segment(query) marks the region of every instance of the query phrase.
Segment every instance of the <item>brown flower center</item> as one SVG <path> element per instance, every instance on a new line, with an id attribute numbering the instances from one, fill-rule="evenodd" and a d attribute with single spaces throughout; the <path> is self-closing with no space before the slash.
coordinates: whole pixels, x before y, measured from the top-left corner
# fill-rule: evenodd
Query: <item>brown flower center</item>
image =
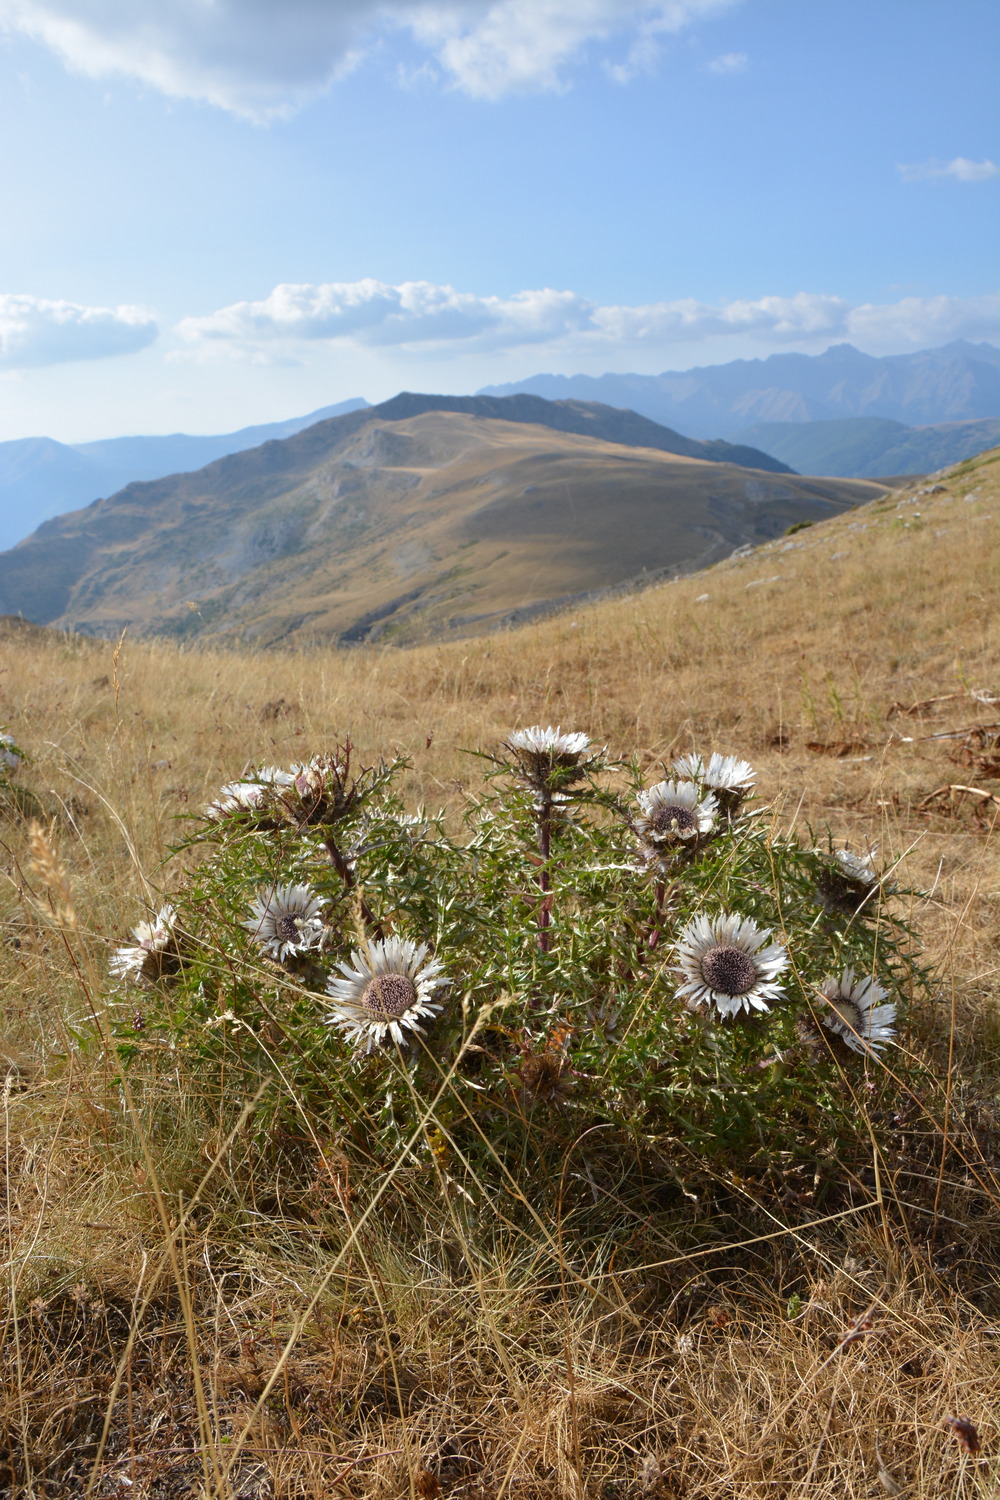
<path id="1" fill-rule="evenodd" d="M 416 988 L 408 976 L 396 973 L 388 973 L 374 976 L 364 988 L 361 1003 L 373 1018 L 379 1021 L 390 1021 L 403 1016 L 417 1000 Z"/>
<path id="2" fill-rule="evenodd" d="M 652 833 L 664 836 L 672 833 L 682 836 L 697 829 L 697 819 L 695 813 L 688 806 L 671 804 L 658 807 L 650 815 L 648 823 Z"/>
<path id="3" fill-rule="evenodd" d="M 716 992 L 731 996 L 745 995 L 752 989 L 757 981 L 757 969 L 753 959 L 744 949 L 733 946 L 718 946 L 709 951 L 701 960 L 701 971 L 704 981 Z"/>
<path id="4" fill-rule="evenodd" d="M 831 1004 L 834 1012 L 854 1033 L 863 1034 L 863 1023 L 864 1019 L 862 1011 L 853 1001 L 843 998 L 839 998 Z"/>
<path id="5" fill-rule="evenodd" d="M 294 943 L 300 939 L 302 923 L 301 917 L 290 913 L 284 913 L 275 923 L 276 936 L 283 942 Z"/>

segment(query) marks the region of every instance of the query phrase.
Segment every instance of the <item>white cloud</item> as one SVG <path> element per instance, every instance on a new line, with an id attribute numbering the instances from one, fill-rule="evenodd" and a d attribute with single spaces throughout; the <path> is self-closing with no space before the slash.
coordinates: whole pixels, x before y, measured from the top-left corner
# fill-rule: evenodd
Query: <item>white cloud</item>
<path id="1" fill-rule="evenodd" d="M 179 335 L 198 351 L 226 350 L 244 361 L 269 362 L 290 358 L 312 344 L 448 353 L 496 353 L 543 345 L 556 353 L 582 356 L 617 349 L 654 349 L 742 338 L 777 347 L 844 338 L 880 348 L 921 346 L 960 337 L 987 339 L 1000 335 L 1000 294 L 968 299 L 949 297 L 907 298 L 893 304 L 856 306 L 829 294 L 803 293 L 711 304 L 688 298 L 643 305 L 600 305 L 573 292 L 545 289 L 518 292 L 511 296 L 481 296 L 425 282 L 410 282 L 395 286 L 369 279 L 357 282 L 278 286 L 264 300 L 238 302 L 204 317 L 188 318 L 178 325 Z"/>
<path id="2" fill-rule="evenodd" d="M 0 27 L 31 37 L 54 50 L 71 68 L 95 79 L 120 74 L 138 79 L 171 96 L 202 100 L 257 121 L 286 115 L 348 72 L 388 31 L 404 29 L 433 54 L 451 85 L 476 98 L 495 99 L 513 91 L 561 88 L 565 83 L 565 69 L 591 44 L 632 37 L 631 58 L 648 57 L 650 37 L 680 30 L 740 0 L 0 0 Z"/>
<path id="3" fill-rule="evenodd" d="M 73 361 L 98 359 L 138 351 L 152 342 L 158 331 L 156 323 L 147 310 L 124 305 L 116 308 L 82 306 L 71 302 L 40 299 L 28 295 L 0 294 L 0 367 L 9 369 L 53 365 Z"/>
<path id="4" fill-rule="evenodd" d="M 412 9 L 410 23 L 417 37 L 433 48 L 459 89 L 474 97 L 496 99 L 511 92 L 562 87 L 565 67 L 592 42 L 608 42 L 620 34 L 633 36 L 625 63 L 612 66 L 612 76 L 623 82 L 652 65 L 658 35 L 677 32 L 694 22 L 731 6 L 737 0 L 498 0 L 479 6 L 468 0 L 455 0 L 449 5 L 422 4 Z"/>
<path id="5" fill-rule="evenodd" d="M 706 304 L 690 298 L 635 307 L 615 306 L 594 309 L 593 327 L 611 341 L 628 344 L 688 342 L 738 334 L 767 335 L 777 341 L 839 336 L 846 332 L 850 311 L 848 304 L 836 297 L 818 294 L 799 293 L 791 297 L 769 296 L 754 300 L 737 300 L 721 305 Z"/>
<path id="6" fill-rule="evenodd" d="M 904 182 L 955 180 L 966 183 L 985 181 L 1000 175 L 1000 167 L 988 159 L 978 162 L 962 157 L 957 157 L 946 163 L 934 159 L 915 164 L 900 164 L 899 170 Z"/>
<path id="7" fill-rule="evenodd" d="M 623 85 L 630 83 L 636 76 L 653 74 L 661 54 L 661 44 L 654 34 L 646 33 L 636 37 L 629 48 L 624 60 L 619 62 L 605 61 L 605 70 L 614 82 Z"/>
<path id="8" fill-rule="evenodd" d="M 747 69 L 749 60 L 747 54 L 738 52 L 730 52 L 712 59 L 707 65 L 709 70 L 718 75 L 728 75 L 742 72 Z"/>
<path id="9" fill-rule="evenodd" d="M 593 305 L 573 293 L 546 289 L 516 293 L 512 297 L 480 296 L 425 282 L 407 282 L 395 287 L 370 278 L 358 282 L 311 285 L 282 284 L 261 301 L 236 303 L 205 317 L 184 319 L 177 327 L 182 337 L 191 342 L 236 342 L 250 350 L 267 342 L 340 341 L 376 346 L 432 345 L 499 348 L 549 342 L 592 327 Z"/>
<path id="10" fill-rule="evenodd" d="M 906 298 L 894 304 L 879 305 L 865 304 L 853 309 L 848 321 L 851 338 L 864 346 L 927 347 L 962 338 L 973 341 L 994 340 L 1000 336 L 1000 292 L 966 299 L 947 296 Z"/>

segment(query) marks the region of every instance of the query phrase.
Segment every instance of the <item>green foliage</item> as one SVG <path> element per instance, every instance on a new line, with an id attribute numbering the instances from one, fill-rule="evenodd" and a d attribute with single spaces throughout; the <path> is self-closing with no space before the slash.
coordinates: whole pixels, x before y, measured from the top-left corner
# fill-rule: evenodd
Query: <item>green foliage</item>
<path id="1" fill-rule="evenodd" d="M 690 798 L 715 809 L 711 826 L 682 837 L 676 821 L 656 829 L 656 792 L 644 791 L 638 765 L 618 763 L 534 729 L 513 737 L 501 755 L 480 756 L 486 774 L 456 833 L 441 816 L 407 815 L 395 790 L 404 762 L 357 768 L 349 743 L 286 774 L 265 770 L 227 788 L 176 854 L 188 871 L 169 908 L 114 960 L 122 982 L 111 993 L 114 1043 L 135 1091 L 152 1087 L 159 1069 L 182 1070 L 222 1133 L 249 1106 L 260 1153 L 291 1138 L 309 1151 L 344 1151 L 356 1170 L 382 1171 L 402 1159 L 451 1193 L 551 1180 L 584 1136 L 641 1161 L 740 1175 L 850 1159 L 870 1147 L 857 1097 L 886 1108 L 904 1069 L 902 1049 L 880 1053 L 821 1024 L 833 1015 L 820 986 L 848 969 L 877 979 L 901 1012 L 923 981 L 912 935 L 893 913 L 895 887 L 860 858 L 785 834 L 738 789 L 711 788 L 708 767 L 696 761 Z M 679 948 L 694 918 L 722 913 L 750 920 L 788 948 L 779 991 L 763 1007 L 723 1016 L 717 1004 L 680 999 Z M 327 982 L 375 960 L 389 937 L 427 946 L 448 981 L 432 995 L 441 1010 L 391 1036 L 389 1012 L 362 1008 L 360 1040 L 332 1024 Z M 295 918 L 288 930 L 299 946 L 282 953 L 264 940 L 285 888 L 306 887 L 321 916 Z M 388 970 L 418 985 L 424 954 L 397 961 Z M 365 1017 L 383 1020 L 380 1036 L 365 1031 Z"/>

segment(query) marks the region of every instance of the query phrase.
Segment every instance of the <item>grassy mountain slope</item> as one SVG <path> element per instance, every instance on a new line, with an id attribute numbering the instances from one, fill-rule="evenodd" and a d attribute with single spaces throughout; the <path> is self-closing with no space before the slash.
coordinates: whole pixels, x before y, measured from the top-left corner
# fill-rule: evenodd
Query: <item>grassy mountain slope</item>
<path id="1" fill-rule="evenodd" d="M 43 437 L 0 443 L 0 551 L 14 546 L 41 522 L 101 496 L 109 496 L 131 483 L 197 470 L 223 457 L 286 438 L 335 417 L 368 408 L 359 397 L 320 409 L 303 417 L 245 428 L 228 434 L 195 436 L 186 434 L 127 437 L 67 445 Z M 395 420 L 430 410 L 462 411 L 470 415 L 524 421 L 633 446 L 644 446 L 713 461 L 736 463 L 773 472 L 788 472 L 784 462 L 758 450 L 717 440 L 705 442 L 689 439 L 633 412 L 574 401 L 554 403 L 530 395 L 511 398 L 420 396 L 404 393 L 372 410 L 375 416 Z"/>
<path id="2" fill-rule="evenodd" d="M 51 818 L 51 860 L 13 819 L 3 826 L 12 876 L 0 886 L 0 976 L 12 1000 L 5 1019 L 5 1221 L 11 1246 L 0 1426 L 12 1475 L 30 1463 L 36 1491 L 54 1500 L 126 1490 L 179 1495 L 209 1488 L 201 1469 L 234 1467 L 214 1495 L 543 1500 L 811 1496 L 852 1500 L 993 1496 L 1000 1434 L 996 1323 L 1000 1262 L 997 1099 L 1000 1095 L 1000 920 L 996 774 L 960 760 L 967 728 L 1000 718 L 1000 579 L 996 569 L 1000 452 L 943 475 L 939 493 L 917 485 L 693 576 L 479 640 L 395 650 L 212 651 L 160 640 L 116 644 L 23 632 L 6 640 L 0 721 L 34 757 L 20 777 Z M 673 1198 L 650 1194 L 592 1263 L 579 1253 L 572 1218 L 539 1225 L 536 1245 L 500 1232 L 514 1197 L 468 1203 L 455 1192 L 437 1218 L 425 1174 L 406 1156 L 381 1213 L 366 1219 L 337 1150 L 337 1122 L 312 1137 L 292 1107 L 287 1135 L 265 1145 L 299 1169 L 295 1192 L 265 1197 L 230 1136 L 200 1133 L 186 1056 L 169 1053 L 156 1090 L 127 1101 L 101 1055 L 75 1040 L 115 948 L 141 914 L 169 898 L 161 863 L 180 826 L 251 759 L 285 766 L 352 734 L 362 761 L 395 747 L 412 758 L 406 804 L 462 812 L 471 746 L 494 746 L 518 726 L 551 722 L 586 731 L 615 756 L 636 753 L 648 785 L 676 753 L 717 748 L 752 760 L 765 819 L 867 849 L 912 892 L 903 906 L 934 974 L 933 994 L 911 1007 L 899 1047 L 928 1070 L 909 1112 L 888 1118 L 879 1092 L 880 1066 L 848 1058 L 843 1083 L 872 1132 L 872 1167 L 849 1200 L 826 1197 L 831 1163 L 785 1185 L 776 1163 L 774 1193 L 758 1206 L 759 1159 L 717 1185 L 725 1211 L 681 1177 Z M 621 1188 L 593 1170 L 599 1147 L 590 1135 L 552 1166 L 589 1199 Z M 965 1451 L 952 1424 L 961 1413 L 978 1429 L 981 1453 Z M 337 1281 L 330 1271 L 349 1232 L 355 1249 Z M 219 1183 L 247 1207 L 234 1230 Z M 917 1159 L 890 1171 L 880 1142 Z"/>
<path id="3" fill-rule="evenodd" d="M 876 478 L 881 476 L 930 473 L 970 458 L 1000 442 L 1000 418 L 974 420 L 915 427 L 878 418 L 855 418 L 819 422 L 759 423 L 738 435 L 746 442 L 764 447 L 803 473 Z"/>
<path id="4" fill-rule="evenodd" d="M 528 425 L 434 410 L 396 421 L 356 411 L 277 443 L 225 458 L 197 473 L 129 487 L 115 497 L 53 521 L 0 560 L 0 611 L 115 635 L 127 623 L 137 631 L 272 642 L 294 639 L 362 640 L 388 631 L 393 640 L 410 641 L 441 632 L 464 634 L 662 570 L 688 570 L 784 530 L 792 522 L 817 519 L 872 497 L 865 482 L 810 479 L 765 473 Z"/>
<path id="5" fill-rule="evenodd" d="M 656 449 L 681 456 L 713 462 L 724 462 L 771 472 L 788 473 L 790 468 L 772 455 L 745 444 L 732 444 L 719 439 L 702 441 L 685 436 L 630 409 L 593 401 L 565 400 L 549 401 L 527 392 L 504 396 L 452 397 L 404 392 L 370 411 L 380 419 L 397 420 L 431 411 L 448 411 L 481 418 L 536 424 L 558 431 L 592 437 L 612 443 Z"/>

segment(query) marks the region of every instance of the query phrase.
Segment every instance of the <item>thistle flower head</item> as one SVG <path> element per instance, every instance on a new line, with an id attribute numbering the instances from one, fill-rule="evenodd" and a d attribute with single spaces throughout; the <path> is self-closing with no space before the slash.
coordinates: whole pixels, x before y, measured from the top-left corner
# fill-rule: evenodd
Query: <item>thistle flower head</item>
<path id="1" fill-rule="evenodd" d="M 279 963 L 317 948 L 321 943 L 324 927 L 322 916 L 323 901 L 308 885 L 288 883 L 261 891 L 251 905 L 251 916 L 242 923 L 260 945 Z"/>
<path id="2" fill-rule="evenodd" d="M 0 770 L 16 770 L 21 763 L 22 758 L 13 736 L 5 731 L 0 731 Z"/>
<path id="3" fill-rule="evenodd" d="M 431 1020 L 442 1006 L 432 999 L 435 990 L 448 984 L 439 961 L 430 958 L 429 946 L 393 936 L 370 944 L 366 954 L 357 949 L 352 953 L 350 963 L 339 964 L 340 976 L 330 975 L 326 991 L 335 1002 L 326 1019 L 329 1024 L 338 1028 L 363 1051 L 371 1052 L 389 1036 L 401 1047 L 406 1040 L 406 1031 L 422 1036 L 421 1022 Z"/>
<path id="4" fill-rule="evenodd" d="M 872 886 L 877 879 L 873 864 L 872 855 L 856 855 L 846 849 L 836 850 L 833 856 L 844 878 L 866 887 Z"/>
<path id="5" fill-rule="evenodd" d="M 574 1071 L 565 1055 L 560 1051 L 546 1048 L 540 1051 L 525 1050 L 518 1071 L 521 1084 L 520 1094 L 523 1104 L 530 1107 L 536 1104 L 559 1108 L 565 1104 L 572 1090 Z"/>
<path id="6" fill-rule="evenodd" d="M 154 981 L 176 971 L 180 955 L 176 922 L 176 910 L 171 904 L 165 904 L 155 915 L 152 921 L 140 921 L 131 930 L 135 943 L 118 947 L 110 959 L 110 967 L 113 974 L 128 981 Z"/>
<path id="7" fill-rule="evenodd" d="M 689 781 L 662 781 L 638 793 L 641 815 L 635 822 L 636 833 L 643 840 L 659 846 L 690 842 L 711 831 L 715 819 L 716 799 L 711 793 L 701 799 L 697 785 Z"/>
<path id="8" fill-rule="evenodd" d="M 707 759 L 698 753 L 690 753 L 673 760 L 672 768 L 676 775 L 695 782 L 704 790 L 714 794 L 720 815 L 727 820 L 734 817 L 755 783 L 756 773 L 748 762 L 735 756 L 726 756 L 714 751 Z"/>
<path id="9" fill-rule="evenodd" d="M 759 929 L 751 919 L 727 912 L 714 917 L 696 916 L 685 928 L 677 942 L 677 967 L 687 980 L 676 993 L 693 1009 L 705 1005 L 713 1005 L 721 1016 L 735 1015 L 742 1010 L 768 1011 L 769 1002 L 781 997 L 782 985 L 774 981 L 788 964 L 787 949 L 779 942 L 766 946 L 771 931 Z"/>
<path id="10" fill-rule="evenodd" d="M 850 1047 L 858 1052 L 877 1051 L 895 1039 L 894 1023 L 897 1012 L 894 1003 L 882 1004 L 889 993 L 866 974 L 857 979 L 853 968 L 845 967 L 839 980 L 831 976 L 823 980 L 819 991 L 830 1012 L 821 1017 L 824 1026 L 836 1034 Z"/>
<path id="11" fill-rule="evenodd" d="M 225 784 L 220 790 L 218 797 L 206 807 L 206 815 L 214 821 L 249 813 L 260 815 L 264 813 L 272 802 L 273 794 L 292 784 L 292 775 L 275 767 L 263 767 L 257 771 L 249 773 L 242 779 Z"/>
<path id="12" fill-rule="evenodd" d="M 317 755 L 308 762 L 293 764 L 290 773 L 290 784 L 282 800 L 287 813 L 297 824 L 331 824 L 347 816 L 363 796 L 362 777 L 355 779 L 350 772 L 350 746 L 342 751 Z"/>
<path id="13" fill-rule="evenodd" d="M 514 758 L 519 779 L 532 788 L 547 793 L 569 786 L 583 779 L 587 767 L 596 757 L 588 736 L 579 732 L 562 732 L 561 728 L 534 726 L 512 733 L 504 744 Z"/>
<path id="14" fill-rule="evenodd" d="M 852 916 L 874 905 L 879 892 L 884 888 L 874 868 L 872 854 L 858 856 L 845 848 L 834 851 L 830 860 L 824 864 L 816 881 L 821 902 L 828 910 L 847 916 Z"/>

